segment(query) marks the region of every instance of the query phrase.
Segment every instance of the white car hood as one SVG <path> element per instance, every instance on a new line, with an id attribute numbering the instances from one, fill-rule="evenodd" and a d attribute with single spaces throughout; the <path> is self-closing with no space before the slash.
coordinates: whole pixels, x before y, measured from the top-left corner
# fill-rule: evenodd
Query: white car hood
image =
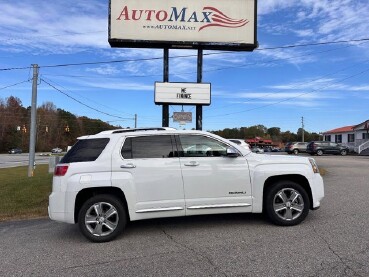
<path id="1" fill-rule="evenodd" d="M 300 157 L 294 156 L 280 155 L 260 154 L 250 153 L 252 154 L 247 155 L 247 158 L 252 157 L 252 158 L 260 163 L 265 164 L 309 164 L 309 161 L 307 157 Z"/>

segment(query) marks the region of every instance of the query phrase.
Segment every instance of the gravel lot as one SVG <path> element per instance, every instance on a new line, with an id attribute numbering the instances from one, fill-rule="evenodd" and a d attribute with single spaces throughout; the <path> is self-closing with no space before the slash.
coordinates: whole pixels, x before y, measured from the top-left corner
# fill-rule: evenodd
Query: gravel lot
<path id="1" fill-rule="evenodd" d="M 94 244 L 85 240 L 79 232 L 77 226 L 56 223 L 46 219 L 0 223 L 0 238 L 1 250 L 0 276 L 7 276 L 242 276 L 369 276 L 369 157 L 345 156 L 323 156 L 315 158 L 319 165 L 328 171 L 324 177 L 326 196 L 319 210 L 311 212 L 306 220 L 298 226 L 290 227 L 279 227 L 269 224 L 262 215 L 241 214 L 206 216 L 152 220 L 130 223 L 125 233 L 114 241 L 103 244 Z"/>

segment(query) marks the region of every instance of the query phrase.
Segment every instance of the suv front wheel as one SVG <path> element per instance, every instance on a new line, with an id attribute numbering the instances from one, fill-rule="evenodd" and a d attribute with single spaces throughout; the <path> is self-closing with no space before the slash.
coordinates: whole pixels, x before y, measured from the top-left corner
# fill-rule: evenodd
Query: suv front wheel
<path id="1" fill-rule="evenodd" d="M 267 192 L 266 199 L 265 197 L 266 203 L 265 204 L 266 212 L 270 220 L 275 224 L 284 226 L 288 226 L 297 225 L 305 219 L 309 212 L 310 205 L 309 198 L 305 190 L 298 184 L 294 182 L 290 181 L 279 181 L 273 185 Z"/>
<path id="2" fill-rule="evenodd" d="M 87 200 L 80 209 L 78 217 L 78 222 L 80 230 L 85 237 L 94 242 L 106 242 L 112 240 L 122 232 L 127 222 L 126 212 L 120 200 L 113 196 L 106 194 L 97 195 Z"/>

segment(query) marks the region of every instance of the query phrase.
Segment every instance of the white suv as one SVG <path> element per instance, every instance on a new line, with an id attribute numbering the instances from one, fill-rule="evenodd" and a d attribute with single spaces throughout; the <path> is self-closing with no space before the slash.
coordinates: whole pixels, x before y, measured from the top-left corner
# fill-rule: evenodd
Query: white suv
<path id="1" fill-rule="evenodd" d="M 148 128 L 146 129 L 126 129 L 107 131 L 94 135 L 81 137 L 55 168 L 52 192 L 49 198 L 49 215 L 51 219 L 69 223 L 78 223 L 82 234 L 93 242 L 103 242 L 111 240 L 122 232 L 128 221 L 164 217 L 187 216 L 205 214 L 236 213 L 250 212 L 255 213 L 265 212 L 273 223 L 280 225 L 296 225 L 304 220 L 310 209 L 318 209 L 324 194 L 324 185 L 314 158 L 282 156 L 258 155 L 225 139 L 210 133 L 199 131 L 179 131 L 168 128 Z"/>

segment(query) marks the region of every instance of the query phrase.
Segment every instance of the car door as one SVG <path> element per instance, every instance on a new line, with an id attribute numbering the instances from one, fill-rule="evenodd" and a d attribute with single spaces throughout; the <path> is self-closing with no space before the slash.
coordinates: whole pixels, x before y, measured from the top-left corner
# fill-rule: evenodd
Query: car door
<path id="1" fill-rule="evenodd" d="M 189 135 L 186 134 L 177 136 L 180 152 L 180 160 L 184 185 L 184 189 L 186 208 L 186 215 L 217 213 L 248 212 L 252 211 L 252 196 L 250 178 L 248 164 L 246 158 L 242 156 L 234 157 L 227 156 L 226 149 L 230 146 L 225 143 L 214 138 L 199 134 Z"/>
<path id="2" fill-rule="evenodd" d="M 340 152 L 336 150 L 338 150 L 338 146 L 337 143 L 330 142 L 329 145 L 327 152 L 327 153 L 332 154 L 336 154 Z"/>
<path id="3" fill-rule="evenodd" d="M 135 199 L 129 204 L 131 219 L 139 219 L 160 217 L 181 216 L 185 215 L 185 209 L 183 185 L 180 163 L 177 152 L 173 148 L 172 139 L 174 142 L 174 137 L 170 135 L 152 135 L 148 136 L 134 136 L 128 137 L 119 144 L 123 144 L 120 153 L 113 158 L 112 185 L 116 186 L 124 184 L 124 192 L 129 195 L 128 199 Z"/>

